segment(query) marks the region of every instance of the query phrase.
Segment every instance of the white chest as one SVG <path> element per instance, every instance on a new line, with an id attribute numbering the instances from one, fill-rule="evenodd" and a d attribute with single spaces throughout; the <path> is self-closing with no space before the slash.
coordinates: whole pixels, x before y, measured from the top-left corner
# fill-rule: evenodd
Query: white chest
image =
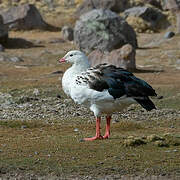
<path id="1" fill-rule="evenodd" d="M 64 92 L 69 96 L 70 96 L 70 91 L 72 84 L 73 80 L 72 82 L 72 76 L 69 75 L 72 73 L 68 72 L 70 70 L 68 69 L 64 74 L 62 80 L 62 87 Z"/>
<path id="2" fill-rule="evenodd" d="M 87 69 L 88 66 L 84 66 L 80 65 L 82 66 L 73 65 L 72 67 L 67 70 L 66 71 L 63 76 L 62 81 L 62 87 L 65 93 L 69 96 L 71 96 L 71 90 L 74 86 L 75 84 L 75 80 L 77 76 L 78 75 L 80 74 Z"/>

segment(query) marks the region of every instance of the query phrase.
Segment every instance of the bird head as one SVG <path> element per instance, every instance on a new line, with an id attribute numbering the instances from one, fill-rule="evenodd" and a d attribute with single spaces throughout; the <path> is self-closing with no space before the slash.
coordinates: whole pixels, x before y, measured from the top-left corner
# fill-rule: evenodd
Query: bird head
<path id="1" fill-rule="evenodd" d="M 72 50 L 74 51 L 69 51 L 64 57 L 59 60 L 60 63 L 66 62 L 72 64 L 81 64 L 88 63 L 88 60 L 86 56 L 83 52 L 76 50 Z"/>

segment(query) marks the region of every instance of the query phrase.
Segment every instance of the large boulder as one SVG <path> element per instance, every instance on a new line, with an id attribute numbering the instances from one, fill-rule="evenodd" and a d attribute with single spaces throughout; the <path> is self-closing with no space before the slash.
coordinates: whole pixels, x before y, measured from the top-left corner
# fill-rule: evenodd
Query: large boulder
<path id="1" fill-rule="evenodd" d="M 125 44 L 129 43 L 130 44 L 135 48 L 137 47 L 137 43 L 136 34 L 132 27 L 122 18 L 115 13 L 109 10 L 97 9 L 95 9 L 81 16 L 79 20 L 76 23 L 74 30 L 74 40 L 75 42 L 81 50 L 87 52 L 91 52 L 92 50 L 99 49 L 103 51 L 110 51 L 121 47 Z"/>
<path id="2" fill-rule="evenodd" d="M 7 42 L 8 38 L 8 28 L 4 25 L 2 16 L 0 14 L 0 44 L 4 44 L 3 45 Z"/>
<path id="3" fill-rule="evenodd" d="M 10 29 L 21 30 L 41 29 L 48 29 L 52 28 L 42 19 L 42 17 L 37 9 L 34 5 L 30 4 L 26 4 L 15 7 L 12 7 L 6 11 L 4 12 L 0 12 L 1 16 L 2 15 L 4 22 L 4 24 L 8 25 Z"/>
<path id="4" fill-rule="evenodd" d="M 105 53 L 99 50 L 95 50 L 90 53 L 88 57 L 90 65 L 93 66 L 103 63 L 113 64 L 114 65 L 118 67 L 119 67 L 132 71 L 136 69 L 135 54 L 135 49 L 129 44 L 127 44 L 122 47 L 123 48 L 117 49 L 112 51 L 107 53 L 107 52 Z"/>
<path id="5" fill-rule="evenodd" d="M 180 0 L 166 0 L 164 4 L 164 9 L 168 10 L 172 10 L 175 11 L 180 9 Z"/>
<path id="6" fill-rule="evenodd" d="M 124 11 L 124 15 L 126 19 L 130 17 L 134 17 L 141 18 L 148 24 L 149 29 L 155 30 L 156 31 L 158 29 L 163 29 L 167 28 L 170 24 L 166 18 L 166 16 L 159 10 L 157 8 L 145 6 L 137 6 L 139 7 L 134 7 L 126 10 Z M 134 25 L 132 24 L 131 24 L 132 26 Z"/>
<path id="7" fill-rule="evenodd" d="M 78 7 L 75 13 L 76 16 L 78 17 L 83 14 L 94 9 L 107 9 L 111 10 L 115 12 L 122 12 L 126 9 L 130 7 L 129 5 L 129 1 L 127 0 L 84 0 L 82 4 Z"/>

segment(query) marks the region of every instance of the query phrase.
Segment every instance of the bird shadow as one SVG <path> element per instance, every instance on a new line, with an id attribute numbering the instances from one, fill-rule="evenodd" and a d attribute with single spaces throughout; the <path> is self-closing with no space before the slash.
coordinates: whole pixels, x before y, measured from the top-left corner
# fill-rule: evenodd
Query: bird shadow
<path id="1" fill-rule="evenodd" d="M 26 40 L 22 38 L 8 38 L 8 39 L 4 45 L 5 48 L 10 49 L 20 49 L 20 48 L 22 49 L 26 49 L 34 47 L 45 47 L 41 45 L 37 45 L 33 43 L 30 41 Z"/>

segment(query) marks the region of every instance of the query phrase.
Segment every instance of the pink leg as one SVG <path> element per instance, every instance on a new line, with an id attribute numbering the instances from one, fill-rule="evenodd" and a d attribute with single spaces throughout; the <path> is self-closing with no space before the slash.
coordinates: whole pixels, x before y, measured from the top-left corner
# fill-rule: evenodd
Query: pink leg
<path id="1" fill-rule="evenodd" d="M 110 137 L 110 126 L 111 116 L 107 116 L 106 119 L 106 127 L 105 136 L 104 134 L 103 138 L 106 139 Z"/>
<path id="2" fill-rule="evenodd" d="M 85 141 L 91 141 L 99 139 L 103 139 L 103 138 L 100 133 L 100 124 L 101 118 L 100 117 L 96 117 L 96 135 L 94 137 L 90 138 L 84 138 Z"/>

